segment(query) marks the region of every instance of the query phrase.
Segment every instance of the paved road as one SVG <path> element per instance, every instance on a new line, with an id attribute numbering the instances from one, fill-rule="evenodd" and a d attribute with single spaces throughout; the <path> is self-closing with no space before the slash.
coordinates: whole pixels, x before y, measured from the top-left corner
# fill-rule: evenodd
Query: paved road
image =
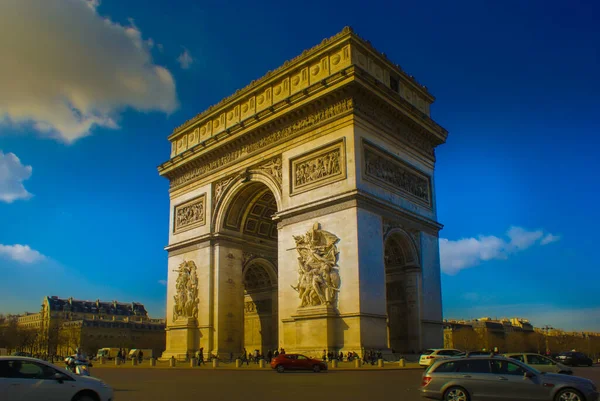
<path id="1" fill-rule="evenodd" d="M 294 401 L 305 401 L 309 399 L 334 400 L 338 399 L 353 400 L 382 400 L 391 397 L 398 400 L 409 401 L 420 401 L 418 390 L 422 370 L 344 371 L 330 371 L 326 373 L 299 372 L 279 374 L 266 369 L 262 371 L 246 371 L 202 369 L 98 368 L 93 370 L 94 375 L 103 379 L 114 388 L 116 401 L 144 400 L 149 401 L 188 401 L 204 399 L 213 401 L 226 400 L 249 401 L 263 399 Z M 576 368 L 576 374 L 594 380 L 600 387 L 600 365 L 592 368 Z"/>

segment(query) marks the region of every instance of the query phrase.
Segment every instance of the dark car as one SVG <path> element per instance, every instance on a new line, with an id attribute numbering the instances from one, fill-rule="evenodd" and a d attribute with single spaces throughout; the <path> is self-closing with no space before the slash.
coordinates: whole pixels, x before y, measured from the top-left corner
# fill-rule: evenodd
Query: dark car
<path id="1" fill-rule="evenodd" d="M 287 370 L 311 370 L 316 373 L 317 373 L 323 370 L 327 370 L 327 365 L 322 361 L 299 354 L 281 354 L 271 360 L 271 367 L 279 373 L 282 373 Z"/>
<path id="2" fill-rule="evenodd" d="M 598 392 L 596 386 L 591 380 L 574 376 L 561 374 L 543 373 L 519 361 L 498 356 L 491 357 L 477 356 L 479 357 L 448 359 L 438 360 L 423 374 L 420 389 L 421 396 L 425 398 L 448 401 L 454 400 L 469 401 L 501 400 L 514 401 L 528 401 L 532 400 L 549 401 L 598 401 Z"/>
<path id="3" fill-rule="evenodd" d="M 571 351 L 569 352 L 564 352 L 559 354 L 555 359 L 556 361 L 561 363 L 565 365 L 574 366 L 578 366 L 582 365 L 587 366 L 593 366 L 593 360 L 584 354 L 580 352 Z"/>

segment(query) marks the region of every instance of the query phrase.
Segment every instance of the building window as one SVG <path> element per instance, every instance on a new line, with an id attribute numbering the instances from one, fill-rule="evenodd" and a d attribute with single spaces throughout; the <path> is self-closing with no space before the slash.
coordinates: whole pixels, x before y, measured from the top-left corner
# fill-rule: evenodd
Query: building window
<path id="1" fill-rule="evenodd" d="M 396 92 L 398 93 L 399 91 L 399 83 L 397 79 L 391 76 L 390 77 L 390 88 Z"/>

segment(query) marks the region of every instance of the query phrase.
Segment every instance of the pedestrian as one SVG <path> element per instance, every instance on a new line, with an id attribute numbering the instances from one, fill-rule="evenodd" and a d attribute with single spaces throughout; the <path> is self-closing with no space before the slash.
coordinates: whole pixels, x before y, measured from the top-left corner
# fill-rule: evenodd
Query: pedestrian
<path id="1" fill-rule="evenodd" d="M 259 351 L 260 350 L 256 349 L 254 351 L 254 358 L 255 364 L 258 364 L 259 362 Z"/>
<path id="2" fill-rule="evenodd" d="M 326 350 L 323 350 L 322 357 L 323 361 L 327 362 L 325 361 L 327 361 L 327 357 Z"/>
<path id="3" fill-rule="evenodd" d="M 233 361 L 233 359 L 234 355 L 233 352 L 230 352 L 230 363 L 234 362 Z"/>
<path id="4" fill-rule="evenodd" d="M 269 350 L 267 354 L 267 359 L 269 363 L 271 362 L 273 355 L 271 350 Z"/>
<path id="5" fill-rule="evenodd" d="M 276 349 L 275 348 L 273 355 L 275 358 L 279 355 L 279 351 Z"/>
<path id="6" fill-rule="evenodd" d="M 198 366 L 202 365 L 206 365 L 204 361 L 203 348 L 204 347 L 201 347 L 198 352 L 199 356 L 198 357 Z"/>
<path id="7" fill-rule="evenodd" d="M 143 352 L 144 351 L 140 350 L 138 356 L 139 363 L 141 363 L 143 360 Z"/>
<path id="8" fill-rule="evenodd" d="M 339 361 L 342 362 L 343 362 L 343 352 L 340 351 L 339 357 Z"/>

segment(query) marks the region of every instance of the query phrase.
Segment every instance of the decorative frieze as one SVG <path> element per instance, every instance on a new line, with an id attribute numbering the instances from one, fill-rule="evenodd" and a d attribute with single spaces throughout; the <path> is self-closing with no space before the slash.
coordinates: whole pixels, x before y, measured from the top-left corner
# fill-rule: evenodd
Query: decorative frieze
<path id="1" fill-rule="evenodd" d="M 200 196 L 179 205 L 176 205 L 174 209 L 174 226 L 173 230 L 175 234 L 206 224 L 206 194 L 199 195 Z"/>
<path id="2" fill-rule="evenodd" d="M 290 188 L 291 195 L 299 193 L 337 181 L 342 180 L 346 178 L 345 148 L 343 140 L 331 145 L 328 145 L 323 148 L 315 150 L 290 160 L 291 165 L 290 169 L 292 176 Z"/>
<path id="3" fill-rule="evenodd" d="M 261 137 L 255 138 L 241 144 L 233 149 L 182 174 L 173 178 L 170 183 L 171 188 L 182 185 L 199 178 L 225 166 L 231 164 L 256 152 L 263 151 L 268 147 L 279 143 L 297 134 L 324 122 L 337 117 L 353 109 L 353 102 L 352 98 L 348 98 L 312 113 L 297 120 L 278 130 L 268 132 Z"/>
<path id="4" fill-rule="evenodd" d="M 430 157 L 434 157 L 434 144 L 424 135 L 415 132 L 415 129 L 411 128 L 406 124 L 401 121 L 406 118 L 401 112 L 394 112 L 387 110 L 388 106 L 383 103 L 379 103 L 371 96 L 362 95 L 356 98 L 355 110 L 361 113 L 377 124 L 381 125 L 390 132 L 396 135 L 397 138 Z"/>
<path id="5" fill-rule="evenodd" d="M 431 208 L 431 199 L 430 178 L 407 164 L 395 156 L 372 145 L 363 140 L 364 162 L 364 177 L 368 180 L 388 188 L 393 191 L 406 196 L 411 200 L 416 201 Z"/>

